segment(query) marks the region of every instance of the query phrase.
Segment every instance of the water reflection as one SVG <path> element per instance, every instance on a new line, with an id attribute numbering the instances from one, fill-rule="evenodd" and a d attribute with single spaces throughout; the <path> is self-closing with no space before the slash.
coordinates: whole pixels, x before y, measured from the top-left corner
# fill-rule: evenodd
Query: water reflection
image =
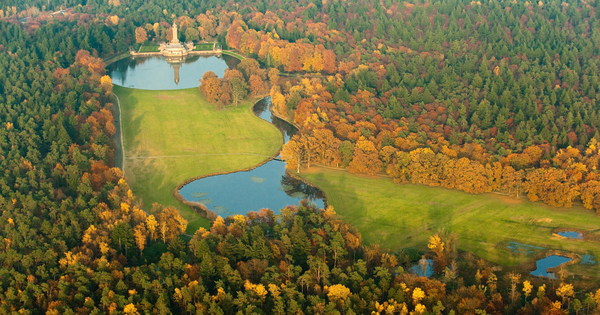
<path id="1" fill-rule="evenodd" d="M 277 214 L 279 210 L 287 205 L 297 205 L 300 200 L 308 199 L 320 208 L 324 208 L 324 196 L 322 191 L 290 176 L 286 173 L 285 162 L 273 160 L 252 170 L 208 177 L 194 181 L 181 188 L 179 192 L 186 200 L 196 202 L 203 202 L 208 208 L 223 216 L 238 214 L 245 214 L 249 211 L 257 211 L 263 208 L 269 208 Z M 295 132 L 295 128 L 288 123 L 273 116 L 269 109 L 271 98 L 267 98 L 254 106 L 255 114 L 261 118 L 274 124 L 283 133 L 286 143 Z M 210 203 L 205 203 L 201 200 L 210 200 Z"/>
<path id="2" fill-rule="evenodd" d="M 423 258 L 419 260 L 419 262 L 414 265 L 410 268 L 410 272 L 418 276 L 423 277 L 423 276 L 429 278 L 433 276 L 434 275 L 433 264 L 433 260 L 431 259 L 427 259 Z"/>
<path id="3" fill-rule="evenodd" d="M 181 89 L 197 87 L 202 76 L 206 71 L 214 71 L 221 78 L 227 68 L 235 68 L 240 61 L 232 56 L 223 55 L 221 56 L 191 56 L 184 59 L 176 59 L 167 60 L 162 56 L 127 58 L 123 59 L 107 66 L 108 73 L 115 85 L 140 89 L 153 90 L 164 90 Z"/>

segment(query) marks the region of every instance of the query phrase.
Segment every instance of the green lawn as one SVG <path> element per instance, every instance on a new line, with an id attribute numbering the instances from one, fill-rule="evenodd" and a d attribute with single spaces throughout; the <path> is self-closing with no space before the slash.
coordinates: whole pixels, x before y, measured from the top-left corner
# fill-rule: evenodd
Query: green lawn
<path id="1" fill-rule="evenodd" d="M 200 44 L 196 44 L 195 51 L 202 51 L 213 50 L 213 43 L 204 43 Z"/>
<path id="2" fill-rule="evenodd" d="M 240 60 L 242 60 L 246 58 L 240 54 L 237 53 L 232 51 L 223 50 L 222 53 L 223 54 L 232 56 L 238 58 Z"/>
<path id="3" fill-rule="evenodd" d="M 271 124 L 255 116 L 251 109 L 254 100 L 248 100 L 236 107 L 216 110 L 214 105 L 207 103 L 197 88 L 182 90 L 162 91 L 137 90 L 115 86 L 114 91 L 120 98 L 122 108 L 124 135 L 124 142 L 126 154 L 125 175 L 135 195 L 142 198 L 145 209 L 149 210 L 154 202 L 178 207 L 183 216 L 190 222 L 187 232 L 192 235 L 199 226 L 208 227 L 208 220 L 200 217 L 189 208 L 176 200 L 173 195 L 174 188 L 187 179 L 216 172 L 223 172 L 252 167 L 277 152 L 283 141 L 281 133 Z"/>
<path id="4" fill-rule="evenodd" d="M 531 257 L 524 254 L 516 254 L 507 249 L 508 242 L 513 241 L 543 247 L 549 249 L 557 249 L 596 256 L 597 261 L 600 257 L 600 243 L 556 239 L 551 236 L 551 231 L 558 227 L 567 227 L 597 232 L 600 227 L 600 219 L 593 211 L 577 206 L 567 209 L 557 209 L 538 202 L 534 203 L 524 199 L 515 199 L 495 194 L 472 195 L 459 191 L 415 185 L 402 185 L 393 183 L 389 178 L 354 175 L 344 171 L 321 168 L 311 168 L 301 176 L 323 189 L 329 202 L 343 219 L 358 228 L 366 243 L 377 243 L 393 251 L 410 247 L 426 250 L 427 238 L 441 228 L 455 232 L 459 235 L 459 249 L 471 252 L 487 260 L 504 265 L 514 265 L 531 261 Z M 577 270 L 587 270 L 592 274 L 600 274 L 600 265 L 595 265 Z"/>
<path id="5" fill-rule="evenodd" d="M 159 46 L 153 45 L 145 45 L 141 47 L 139 52 L 158 52 L 159 50 Z"/>

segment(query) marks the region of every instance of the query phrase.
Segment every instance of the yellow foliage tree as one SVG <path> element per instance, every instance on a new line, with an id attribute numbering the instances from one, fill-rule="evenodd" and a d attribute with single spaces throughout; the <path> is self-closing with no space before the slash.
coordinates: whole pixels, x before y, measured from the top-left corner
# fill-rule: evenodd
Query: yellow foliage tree
<path id="1" fill-rule="evenodd" d="M 557 289 L 556 294 L 562 298 L 562 303 L 566 302 L 564 301 L 574 296 L 574 289 L 572 284 L 569 284 L 561 283 L 560 287 Z"/>
<path id="2" fill-rule="evenodd" d="M 211 232 L 214 233 L 222 235 L 226 235 L 228 230 L 222 217 L 218 216 L 220 217 L 217 217 L 213 223 L 213 224 L 210 229 Z"/>
<path id="3" fill-rule="evenodd" d="M 339 301 L 343 303 L 351 294 L 350 289 L 349 289 L 343 285 L 340 284 L 336 284 L 331 286 L 327 289 L 329 290 L 328 294 L 327 294 L 330 301 L 335 303 Z"/>
<path id="4" fill-rule="evenodd" d="M 415 305 L 418 305 L 421 300 L 425 298 L 425 292 L 421 289 L 418 287 L 416 287 L 413 291 L 412 298 Z"/>
<path id="5" fill-rule="evenodd" d="M 106 94 L 108 94 L 112 93 L 113 86 L 112 81 L 112 79 L 107 75 L 105 75 L 101 77 L 100 82 L 101 87 Z"/>
<path id="6" fill-rule="evenodd" d="M 253 284 L 249 281 L 247 279 L 244 286 L 246 291 L 251 291 L 257 295 L 261 300 L 261 301 L 264 300 L 268 292 L 264 285 L 260 284 Z"/>
<path id="7" fill-rule="evenodd" d="M 527 280 L 523 282 L 523 290 L 525 298 L 526 301 L 527 299 L 527 297 L 531 294 L 533 287 L 529 281 Z"/>
<path id="8" fill-rule="evenodd" d="M 425 306 L 421 304 L 417 304 L 415 307 L 415 308 L 414 312 L 411 312 L 411 314 L 422 314 L 426 312 L 427 310 L 426 306 Z"/>
<path id="9" fill-rule="evenodd" d="M 155 240 L 156 238 L 156 234 L 155 234 L 158 223 L 155 218 L 154 215 L 151 215 L 147 217 L 146 221 L 146 225 L 150 233 L 150 236 L 152 240 Z"/>
<path id="10" fill-rule="evenodd" d="M 298 142 L 294 140 L 289 140 L 283 147 L 281 153 L 281 158 L 288 163 L 286 166 L 288 169 L 296 169 L 297 173 L 300 173 L 300 169 L 302 153 L 302 148 Z"/>
<path id="11" fill-rule="evenodd" d="M 119 21 L 119 17 L 116 15 L 112 15 L 114 16 L 110 16 L 110 21 L 114 26 L 118 25 Z"/>
<path id="12" fill-rule="evenodd" d="M 448 263 L 446 252 L 446 247 L 444 242 L 439 234 L 435 234 L 430 237 L 428 247 L 430 249 L 435 253 L 434 263 L 434 267 L 436 272 L 440 272 L 444 270 L 444 269 Z"/>
<path id="13" fill-rule="evenodd" d="M 140 255 L 142 255 L 142 253 L 145 247 L 147 238 L 146 237 L 146 230 L 143 225 L 139 225 L 135 227 L 134 232 L 134 236 L 136 244 L 140 251 Z"/>
<path id="14" fill-rule="evenodd" d="M 139 315 L 139 313 L 136 308 L 134 304 L 132 303 L 129 304 L 125 306 L 123 311 L 125 315 Z"/>

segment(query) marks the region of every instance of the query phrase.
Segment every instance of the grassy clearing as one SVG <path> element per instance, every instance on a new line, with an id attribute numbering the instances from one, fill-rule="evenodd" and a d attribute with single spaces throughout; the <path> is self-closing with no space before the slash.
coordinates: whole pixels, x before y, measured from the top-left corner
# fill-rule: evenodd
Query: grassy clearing
<path id="1" fill-rule="evenodd" d="M 187 179 L 216 172 L 223 172 L 250 167 L 263 161 L 270 155 L 275 154 L 282 144 L 282 136 L 274 126 L 254 115 L 251 109 L 254 100 L 247 100 L 236 108 L 216 110 L 214 105 L 207 103 L 196 88 L 182 90 L 162 91 L 137 90 L 115 86 L 114 91 L 120 98 L 123 116 L 124 140 L 126 155 L 126 176 L 133 192 L 144 200 L 144 209 L 150 209 L 154 202 L 179 208 L 182 214 L 189 222 L 188 233 L 192 235 L 199 226 L 208 227 L 208 221 L 194 213 L 189 207 L 183 205 L 173 197 L 173 189 Z"/>
<path id="2" fill-rule="evenodd" d="M 222 53 L 223 54 L 232 56 L 238 58 L 240 60 L 242 60 L 246 58 L 240 54 L 239 54 L 235 52 L 223 50 Z"/>
<path id="3" fill-rule="evenodd" d="M 213 50 L 213 43 L 205 43 L 201 44 L 196 44 L 196 48 L 195 46 L 194 51 L 204 51 Z"/>
<path id="4" fill-rule="evenodd" d="M 583 254 L 590 254 L 600 258 L 600 243 L 595 243 L 570 240 L 562 240 L 552 237 L 551 233 L 554 228 L 567 227 L 598 232 L 600 220 L 593 211 L 577 206 L 567 209 L 559 209 L 521 199 L 516 199 L 494 194 L 473 195 L 458 191 L 415 185 L 401 185 L 393 183 L 389 178 L 369 177 L 350 174 L 344 171 L 320 168 L 313 168 L 301 175 L 324 190 L 329 202 L 345 220 L 358 228 L 367 243 L 378 243 L 393 251 L 411 247 L 426 250 L 427 238 L 441 228 L 458 233 L 459 237 L 459 248 L 490 261 L 504 265 L 515 265 L 531 261 L 531 257 L 524 254 L 516 254 L 505 248 L 510 241 L 539 246 L 549 249 L 558 249 Z M 600 265 L 582 267 L 576 265 L 568 269 L 574 272 L 600 275 Z"/>
<path id="5" fill-rule="evenodd" d="M 159 46 L 153 45 L 145 45 L 140 48 L 139 52 L 159 52 Z"/>

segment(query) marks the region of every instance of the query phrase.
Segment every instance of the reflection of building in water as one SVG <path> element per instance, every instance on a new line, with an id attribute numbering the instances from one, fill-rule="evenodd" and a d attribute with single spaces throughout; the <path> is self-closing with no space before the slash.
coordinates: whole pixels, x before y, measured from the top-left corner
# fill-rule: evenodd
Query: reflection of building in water
<path id="1" fill-rule="evenodd" d="M 181 65 L 180 63 L 173 63 L 171 64 L 174 69 L 174 81 L 177 85 L 179 82 L 179 69 Z"/>
<path id="2" fill-rule="evenodd" d="M 178 30 L 176 23 L 173 23 L 172 34 L 172 39 L 170 43 L 161 43 L 159 49 L 165 57 L 182 57 L 188 55 L 190 51 L 194 49 L 194 43 L 190 42 L 183 44 L 179 41 L 177 32 Z"/>

